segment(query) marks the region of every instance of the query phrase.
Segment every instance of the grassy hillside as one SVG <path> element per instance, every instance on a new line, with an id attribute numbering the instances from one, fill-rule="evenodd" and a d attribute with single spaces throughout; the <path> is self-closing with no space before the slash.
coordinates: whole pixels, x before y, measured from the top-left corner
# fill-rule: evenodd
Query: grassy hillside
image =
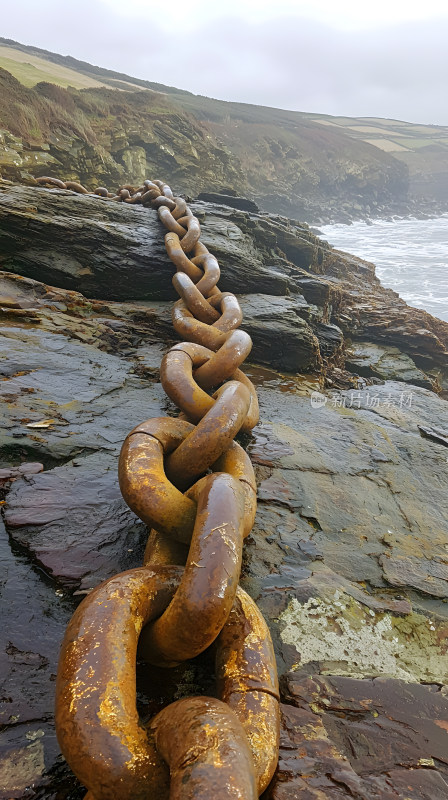
<path id="1" fill-rule="evenodd" d="M 350 137 L 361 140 L 389 153 L 407 165 L 409 170 L 411 192 L 417 197 L 430 198 L 444 202 L 448 202 L 448 127 L 416 124 L 395 120 L 373 118 L 321 117 L 314 117 L 321 125 L 329 126 L 333 130 L 341 130 Z"/>
<path id="2" fill-rule="evenodd" d="M 58 68 L 64 69 L 68 68 L 79 77 L 82 75 L 116 88 L 135 89 L 146 88 L 157 91 L 189 94 L 191 93 L 158 83 L 135 78 L 126 74 L 96 66 L 69 56 L 65 56 L 32 46 L 22 44 L 13 40 L 0 37 L 0 46 L 4 47 L 16 52 L 19 56 L 13 60 L 26 62 L 30 60 L 29 56 L 36 57 L 45 62 L 57 74 Z M 13 72 L 12 73 L 20 80 L 20 76 Z"/>
<path id="3" fill-rule="evenodd" d="M 67 67 L 52 63 L 46 59 L 30 54 L 26 54 L 16 48 L 0 45 L 0 67 L 8 71 L 18 79 L 25 87 L 34 87 L 37 83 L 47 81 L 63 87 L 72 86 L 77 89 L 104 86 L 104 83 Z"/>
<path id="4" fill-rule="evenodd" d="M 262 208 L 312 221 L 379 214 L 393 210 L 405 212 L 410 202 L 426 198 L 448 203 L 448 128 L 417 125 L 393 120 L 340 118 L 216 100 L 105 69 L 71 58 L 0 38 L 0 127 L 4 132 L 0 147 L 0 172 L 6 177 L 22 178 L 51 172 L 92 184 L 141 179 L 144 175 L 160 173 L 185 191 L 230 189 L 254 198 Z"/>

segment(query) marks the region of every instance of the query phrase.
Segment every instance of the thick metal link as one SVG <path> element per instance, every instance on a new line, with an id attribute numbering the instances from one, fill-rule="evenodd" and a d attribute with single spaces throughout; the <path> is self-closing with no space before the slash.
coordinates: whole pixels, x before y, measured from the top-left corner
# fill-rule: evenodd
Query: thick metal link
<path id="1" fill-rule="evenodd" d="M 231 610 L 237 589 L 241 567 L 244 521 L 244 495 L 242 487 L 231 475 L 224 473 L 215 473 L 201 479 L 188 493 L 197 499 L 197 513 L 193 535 L 182 580 L 174 598 L 165 612 L 153 625 L 146 627 L 141 636 L 140 647 L 147 660 L 159 666 L 174 666 L 180 662 L 197 656 L 213 643 L 225 624 Z"/>
<path id="2" fill-rule="evenodd" d="M 165 241 L 167 252 L 177 270 L 172 282 L 180 297 L 173 310 L 173 325 L 184 341 L 167 352 L 161 365 L 161 385 L 186 418 L 155 418 L 140 424 L 126 437 L 119 460 L 119 485 L 127 503 L 151 529 L 144 557 L 144 567 L 123 573 L 102 584 L 82 602 L 67 629 L 58 670 L 56 725 L 61 748 L 72 769 L 89 790 L 88 800 L 157 798 L 161 800 L 254 800 L 267 788 L 277 764 L 279 740 L 279 695 L 274 653 L 267 626 L 253 601 L 238 587 L 243 539 L 252 529 L 256 511 L 256 482 L 250 459 L 234 438 L 240 431 L 249 432 L 259 420 L 258 400 L 253 384 L 239 368 L 251 349 L 252 343 L 246 332 L 237 330 L 243 318 L 236 296 L 218 289 L 220 270 L 217 260 L 200 241 L 201 226 L 183 198 L 175 197 L 169 186 L 158 180 L 120 187 L 114 196 L 101 186 L 92 194 L 76 182 L 43 177 L 36 182 L 51 188 L 68 190 L 110 201 L 153 206 L 167 230 Z M 166 707 L 144 728 L 138 717 L 135 702 L 136 653 L 147 662 L 168 668 L 203 652 L 215 642 L 218 698 L 186 698 Z"/>
<path id="3" fill-rule="evenodd" d="M 253 800 L 267 787 L 276 765 L 278 746 L 278 688 L 272 644 L 264 621 L 254 602 L 239 587 L 230 615 L 216 642 L 217 695 L 226 705 L 225 714 L 219 702 L 209 698 L 189 698 L 169 706 L 153 718 L 146 728 L 139 722 L 135 702 L 136 654 L 139 635 L 144 625 L 160 615 L 170 602 L 182 580 L 183 568 L 158 566 L 130 570 L 106 581 L 82 601 L 69 624 L 62 644 L 56 691 L 56 720 L 59 742 L 70 765 L 95 800 L 137 800 L 195 798 Z M 191 711 L 202 718 L 199 740 L 195 740 L 191 728 Z M 184 794 L 176 794 L 180 770 L 188 785 L 189 772 L 193 783 Z M 195 773 L 205 773 L 205 784 L 200 795 Z M 235 764 L 222 759 L 229 749 Z M 171 788 L 166 766 L 165 761 L 170 764 Z M 177 727 L 180 735 L 169 742 Z"/>
<path id="4" fill-rule="evenodd" d="M 131 431 L 123 444 L 119 464 L 119 481 L 122 494 L 130 508 L 148 525 L 181 542 L 190 543 L 196 514 L 196 506 L 193 500 L 186 497 L 170 482 L 165 473 L 164 458 L 194 430 L 194 426 L 188 422 L 171 418 L 156 418 L 141 424 Z"/>

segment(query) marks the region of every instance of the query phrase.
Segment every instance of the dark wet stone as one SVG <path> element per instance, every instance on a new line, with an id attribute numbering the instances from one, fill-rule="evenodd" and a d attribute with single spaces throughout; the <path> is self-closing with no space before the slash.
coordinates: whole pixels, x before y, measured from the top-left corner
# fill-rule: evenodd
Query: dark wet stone
<path id="1" fill-rule="evenodd" d="M 257 363 L 272 365 L 289 372 L 314 371 L 319 369 L 320 362 L 319 345 L 311 327 L 298 315 L 295 299 L 271 297 L 260 293 L 241 297 L 240 302 L 244 317 L 244 328 L 253 339 L 253 348 L 251 356 Z"/>
<path id="2" fill-rule="evenodd" d="M 13 539 L 32 554 L 33 560 L 62 585 L 77 590 L 88 591 L 112 575 L 141 564 L 143 551 L 147 537 L 147 528 L 129 509 L 122 498 L 118 485 L 117 458 L 103 452 L 76 459 L 76 463 L 71 462 L 14 485 L 8 496 L 5 520 Z"/>
<path id="3" fill-rule="evenodd" d="M 171 285 L 172 266 L 166 254 L 164 242 L 164 230 L 154 210 L 125 204 L 108 203 L 99 199 L 66 192 L 24 187 L 10 187 L 0 193 L 0 240 L 2 247 L 2 265 L 4 269 L 68 289 L 74 289 L 94 298 L 120 300 L 175 299 L 176 295 Z M 207 230 L 202 240 L 213 249 L 225 268 L 222 290 L 245 291 L 265 291 L 273 294 L 284 293 L 287 283 L 284 276 L 273 273 L 263 265 L 268 254 L 257 250 L 250 237 L 230 219 L 220 217 L 215 206 L 207 216 Z"/>
<path id="4" fill-rule="evenodd" d="M 242 294 L 253 293 L 277 296 L 300 292 L 315 308 L 309 311 L 304 304 L 297 312 L 312 322 L 338 326 L 349 339 L 365 339 L 382 345 L 396 347 L 413 359 L 418 368 L 425 371 L 435 367 L 446 371 L 448 347 L 448 326 L 422 311 L 411 309 L 393 292 L 380 286 L 371 264 L 334 250 L 312 233 L 308 227 L 285 219 L 197 201 L 193 206 L 201 221 L 204 242 L 219 259 L 221 266 L 220 288 Z M 0 238 L 3 269 L 80 292 L 93 299 L 144 300 L 175 299 L 171 283 L 172 267 L 165 253 L 162 228 L 154 211 L 139 206 L 111 203 L 65 191 L 3 184 L 0 188 Z M 329 331 L 313 331 L 322 342 L 323 356 L 328 357 L 330 343 L 332 353 L 340 353 L 333 336 L 329 342 Z M 20 304 L 8 310 L 29 317 L 32 310 Z M 429 380 L 437 387 L 439 378 L 430 376 Z"/>
<path id="5" fill-rule="evenodd" d="M 431 389 L 433 383 L 414 362 L 409 356 L 404 354 L 397 347 L 385 347 L 367 342 L 353 344 L 347 354 L 346 361 L 346 368 L 362 376 L 380 378 L 384 380 L 396 380 Z"/>
<path id="6" fill-rule="evenodd" d="M 418 425 L 419 429 L 422 435 L 440 444 L 448 446 L 448 431 L 443 429 L 443 431 L 437 428 L 429 428 L 424 426 Z"/>
<path id="7" fill-rule="evenodd" d="M 259 208 L 255 202 L 246 198 L 236 196 L 236 194 L 230 194 L 207 192 L 201 192 L 197 198 L 200 201 L 204 201 L 209 203 L 222 204 L 238 209 L 255 213 L 259 213 Z"/>
<path id="8" fill-rule="evenodd" d="M 43 774 L 55 761 L 59 752 L 54 729 L 53 717 L 55 676 L 60 643 L 75 605 L 56 591 L 56 586 L 46 579 L 44 574 L 31 564 L 25 554 L 16 549 L 12 550 L 3 524 L 0 519 L 0 547 L 2 567 L 2 577 L 0 581 L 0 597 L 2 609 L 2 623 L 0 631 L 0 729 L 0 796 L 7 798 L 23 798 L 27 786 L 40 783 Z"/>
<path id="9" fill-rule="evenodd" d="M 44 470 L 44 465 L 38 462 L 24 463 L 17 467 L 11 467 L 3 469 L 0 469 L 0 482 L 9 481 L 28 475 L 36 474 Z"/>
<path id="10" fill-rule="evenodd" d="M 244 317 L 242 328 L 252 337 L 253 346 L 249 357 L 252 363 L 270 366 L 290 373 L 305 372 L 315 372 L 320 370 L 322 366 L 319 343 L 312 326 L 299 315 L 303 307 L 303 299 L 294 295 L 290 297 L 279 297 L 266 294 L 246 294 L 238 297 Z M 171 304 L 159 302 L 150 305 L 152 310 L 158 319 L 158 326 L 164 328 L 170 325 Z"/>
<path id="11" fill-rule="evenodd" d="M 286 677 L 284 691 L 289 705 L 282 705 L 283 721 L 279 767 L 275 782 L 266 794 L 266 800 L 342 798 L 347 799 L 355 797 L 361 800 L 439 800 L 448 795 L 447 725 L 448 703 L 445 695 L 438 686 L 423 686 L 385 679 L 363 681 L 334 677 L 292 675 Z"/>
<path id="12" fill-rule="evenodd" d="M 335 355 L 338 351 L 342 352 L 343 336 L 342 332 L 338 326 L 333 324 L 317 323 L 313 328 L 319 342 L 320 351 L 323 358 L 329 358 Z"/>
<path id="13" fill-rule="evenodd" d="M 280 440 L 274 433 L 271 425 L 260 423 L 257 427 L 256 433 L 254 437 L 255 441 L 249 445 L 248 449 L 252 461 L 257 464 L 272 467 L 281 463 L 281 458 L 287 455 L 293 455 L 294 452 L 287 442 Z"/>
<path id="14" fill-rule="evenodd" d="M 322 307 L 326 308 L 328 303 L 334 293 L 334 289 L 322 279 L 306 277 L 306 275 L 295 276 L 295 282 L 307 300 L 309 302 Z"/>

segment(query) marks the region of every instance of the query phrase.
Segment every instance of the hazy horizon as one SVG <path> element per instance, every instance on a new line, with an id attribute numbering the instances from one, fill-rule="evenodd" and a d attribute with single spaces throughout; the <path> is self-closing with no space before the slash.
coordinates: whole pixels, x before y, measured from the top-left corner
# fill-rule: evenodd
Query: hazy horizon
<path id="1" fill-rule="evenodd" d="M 379 117 L 423 124 L 448 125 L 448 109 L 445 99 L 448 70 L 448 8 L 438 0 L 428 0 L 424 7 L 414 7 L 401 0 L 390 3 L 380 0 L 373 6 L 361 6 L 352 0 L 343 0 L 336 7 L 327 0 L 302 1 L 280 0 L 274 5 L 253 0 L 227 0 L 225 8 L 212 7 L 203 0 L 190 0 L 189 6 L 173 1 L 168 9 L 139 0 L 88 0 L 61 5 L 54 0 L 42 0 L 38 7 L 29 0 L 22 0 L 9 10 L 2 36 L 30 45 L 66 55 L 146 80 L 165 84 L 217 99 L 311 113 L 356 117 Z"/>

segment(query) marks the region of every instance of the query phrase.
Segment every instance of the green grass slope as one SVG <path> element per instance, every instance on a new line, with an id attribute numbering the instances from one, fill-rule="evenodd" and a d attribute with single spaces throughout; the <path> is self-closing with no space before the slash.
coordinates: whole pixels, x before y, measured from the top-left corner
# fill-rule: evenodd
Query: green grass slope
<path id="1" fill-rule="evenodd" d="M 143 175 L 158 172 L 185 191 L 232 189 L 256 199 L 264 209 L 310 220 L 372 215 L 392 210 L 405 212 L 408 203 L 429 201 L 448 202 L 448 128 L 372 118 L 333 117 L 217 100 L 92 65 L 86 62 L 0 38 L 0 127 L 4 132 L 0 148 L 0 172 L 7 177 L 37 175 L 50 171 L 93 183 L 128 179 L 138 181 Z M 17 138 L 8 143 L 8 134 Z"/>

